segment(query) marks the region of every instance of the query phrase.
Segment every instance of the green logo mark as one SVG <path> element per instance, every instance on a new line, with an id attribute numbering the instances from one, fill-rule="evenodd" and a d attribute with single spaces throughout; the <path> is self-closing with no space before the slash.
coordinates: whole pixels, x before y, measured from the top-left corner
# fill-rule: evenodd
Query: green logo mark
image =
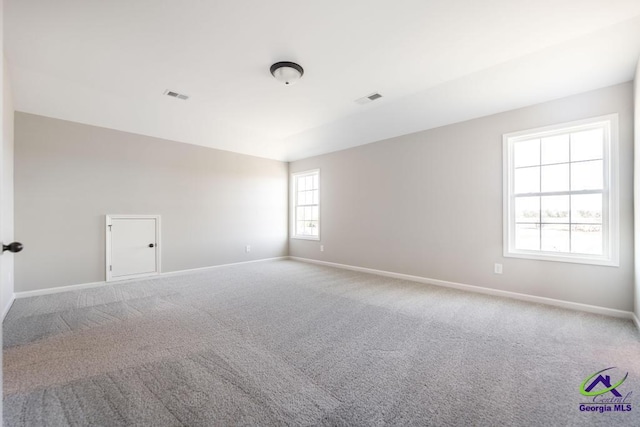
<path id="1" fill-rule="evenodd" d="M 611 380 L 609 375 L 602 376 L 601 373 L 615 368 L 616 367 L 610 367 L 597 372 L 587 378 L 581 383 L 580 388 L 580 393 L 585 396 L 595 396 L 603 394 L 608 392 L 612 392 L 616 397 L 621 397 L 620 393 L 615 389 L 618 387 L 628 378 L 628 372 L 619 382 L 615 384 L 611 385 Z M 592 391 L 595 386 L 601 382 L 606 388 L 596 391 Z M 588 387 L 585 388 L 588 382 L 596 376 L 598 376 L 594 381 L 590 383 Z"/>

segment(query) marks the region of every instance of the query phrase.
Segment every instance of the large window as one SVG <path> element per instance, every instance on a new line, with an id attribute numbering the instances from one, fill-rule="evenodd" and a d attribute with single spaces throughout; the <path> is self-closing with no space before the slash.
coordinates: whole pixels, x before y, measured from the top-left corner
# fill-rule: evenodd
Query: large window
<path id="1" fill-rule="evenodd" d="M 617 152 L 617 114 L 580 121 L 504 135 L 504 256 L 514 257 L 607 265 L 618 265 Z"/>
<path id="2" fill-rule="evenodd" d="M 319 170 L 314 170 L 294 174 L 292 175 L 293 189 L 293 233 L 293 237 L 296 238 L 319 240 L 319 230 L 320 226 L 319 209 Z"/>

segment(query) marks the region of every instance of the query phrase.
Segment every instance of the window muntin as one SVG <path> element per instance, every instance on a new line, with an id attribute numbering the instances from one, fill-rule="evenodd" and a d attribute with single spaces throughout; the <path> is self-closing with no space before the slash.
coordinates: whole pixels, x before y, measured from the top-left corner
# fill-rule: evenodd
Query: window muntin
<path id="1" fill-rule="evenodd" d="M 617 114 L 544 128 L 504 135 L 505 176 L 504 213 L 505 233 L 504 256 L 608 265 L 617 265 L 618 228 L 617 223 L 617 181 L 616 177 L 617 165 Z"/>
<path id="2" fill-rule="evenodd" d="M 315 240 L 319 240 L 320 218 L 319 208 L 320 208 L 319 170 L 315 170 L 292 174 L 293 188 L 293 225 L 293 237 L 298 238 Z"/>

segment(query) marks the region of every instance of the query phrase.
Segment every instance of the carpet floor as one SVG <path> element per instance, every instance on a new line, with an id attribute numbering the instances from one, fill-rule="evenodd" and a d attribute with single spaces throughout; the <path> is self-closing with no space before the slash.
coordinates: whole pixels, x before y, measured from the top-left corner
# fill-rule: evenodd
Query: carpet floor
<path id="1" fill-rule="evenodd" d="M 17 300 L 4 321 L 4 426 L 147 426 L 284 425 L 358 426 L 394 425 L 437 426 L 530 426 L 640 425 L 640 334 L 629 321 L 293 261 L 283 260 L 217 268 L 192 273 Z M 579 393 L 581 383 L 592 374 L 610 366 L 611 383 L 628 371 L 628 379 L 616 389 L 632 404 L 632 411 L 582 412 L 579 403 L 593 401 Z"/>

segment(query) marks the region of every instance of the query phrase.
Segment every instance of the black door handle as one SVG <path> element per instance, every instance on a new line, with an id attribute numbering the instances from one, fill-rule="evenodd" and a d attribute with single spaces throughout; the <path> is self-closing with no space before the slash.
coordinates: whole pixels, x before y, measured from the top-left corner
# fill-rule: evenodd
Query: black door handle
<path id="1" fill-rule="evenodd" d="M 148 248 L 153 248 L 155 245 L 152 243 L 151 242 L 148 246 L 150 247 Z"/>
<path id="2" fill-rule="evenodd" d="M 3 249 L 2 252 L 7 251 L 7 250 L 13 253 L 16 253 L 22 251 L 23 247 L 23 245 L 19 242 L 13 242 L 8 245 L 3 245 Z"/>

